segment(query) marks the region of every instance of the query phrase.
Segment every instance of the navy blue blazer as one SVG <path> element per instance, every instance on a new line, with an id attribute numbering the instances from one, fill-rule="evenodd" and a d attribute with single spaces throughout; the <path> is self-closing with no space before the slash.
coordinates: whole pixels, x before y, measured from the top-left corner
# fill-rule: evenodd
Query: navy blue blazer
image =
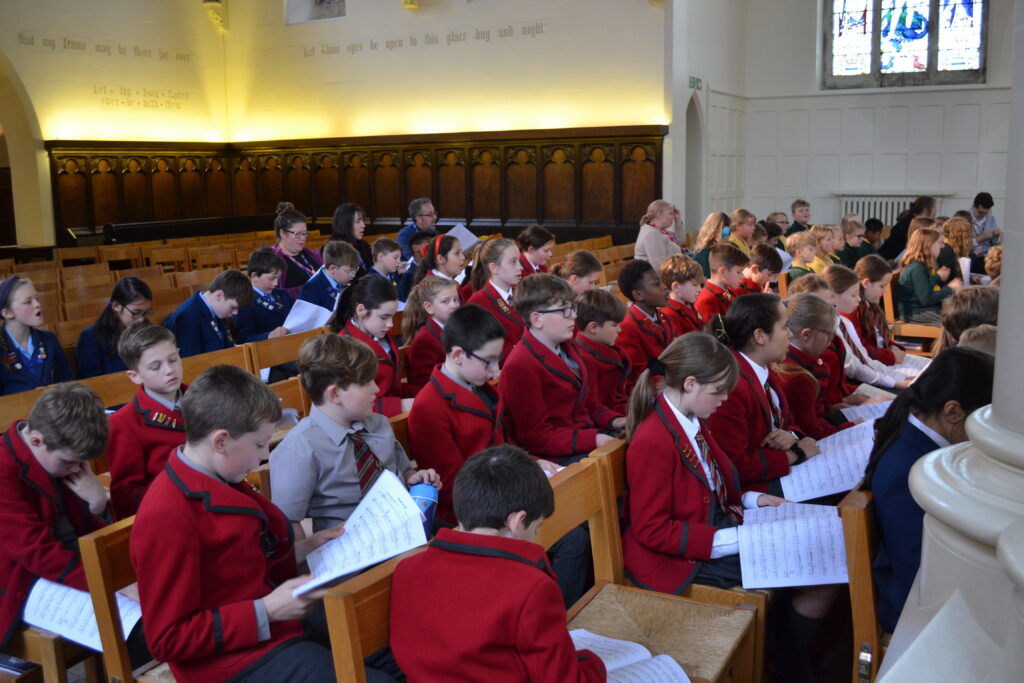
<path id="1" fill-rule="evenodd" d="M 877 616 L 880 624 L 890 633 L 894 630 L 920 565 L 924 512 L 912 497 L 909 486 L 909 474 L 914 463 L 924 455 L 941 447 L 927 435 L 908 421 L 897 439 L 881 456 L 871 482 L 879 533 L 879 544 L 873 567 L 878 596 Z"/>
<path id="2" fill-rule="evenodd" d="M 284 288 L 275 288 L 271 293 L 272 301 L 262 299 L 260 294 L 254 292 L 253 303 L 250 307 L 239 310 L 234 319 L 235 329 L 239 343 L 245 343 L 266 340 L 269 332 L 283 325 L 294 302 Z"/>
<path id="3" fill-rule="evenodd" d="M 126 371 L 126 367 L 119 357 L 109 357 L 106 350 L 104 340 L 99 335 L 94 324 L 83 329 L 79 336 L 76 347 L 76 355 L 77 375 L 80 380 L 110 373 Z"/>
<path id="4" fill-rule="evenodd" d="M 389 274 L 382 273 L 374 267 L 370 267 L 369 274 L 376 275 L 390 282 L 395 286 L 397 294 L 400 300 L 404 301 L 405 297 L 402 296 L 401 283 L 401 278 L 397 273 Z"/>
<path id="5" fill-rule="evenodd" d="M 414 285 L 413 279 L 417 266 L 415 258 L 404 274 L 400 278 L 398 286 L 398 296 L 401 301 L 406 301 Z"/>
<path id="6" fill-rule="evenodd" d="M 201 296 L 203 292 L 197 292 L 164 320 L 163 326 L 173 331 L 176 337 L 181 357 L 187 357 L 234 346 L 234 340 L 225 320 L 216 319 Z"/>
<path id="7" fill-rule="evenodd" d="M 337 296 L 344 290 L 345 286 L 339 286 L 338 292 L 336 293 L 325 272 L 321 269 L 303 285 L 299 292 L 298 299 L 311 303 L 324 308 L 330 311 L 334 310 Z"/>
<path id="8" fill-rule="evenodd" d="M 5 363 L 0 363 L 0 394 L 5 395 L 17 393 L 56 383 L 73 380 L 69 364 L 57 337 L 52 333 L 44 330 L 32 329 L 30 333 L 34 346 L 35 368 L 30 368 L 7 335 L 6 331 L 0 328 L 0 335 L 4 335 L 4 352 L 8 357 Z"/>

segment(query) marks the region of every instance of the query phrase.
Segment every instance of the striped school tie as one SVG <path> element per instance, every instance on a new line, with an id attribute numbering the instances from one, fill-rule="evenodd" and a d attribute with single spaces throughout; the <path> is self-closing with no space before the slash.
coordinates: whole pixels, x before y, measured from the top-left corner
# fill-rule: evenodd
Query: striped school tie
<path id="1" fill-rule="evenodd" d="M 359 429 L 349 434 L 348 438 L 352 441 L 355 457 L 357 477 L 362 497 L 365 496 L 376 480 L 383 471 L 383 466 L 364 440 L 364 435 L 368 432 L 364 429 Z"/>
<path id="2" fill-rule="evenodd" d="M 724 478 L 710 452 L 709 447 L 701 432 L 697 432 L 696 441 L 701 451 L 701 458 L 706 463 L 714 481 L 712 483 L 720 508 L 732 519 L 738 523 L 742 523 L 742 508 L 729 503 Z"/>
<path id="3" fill-rule="evenodd" d="M 782 417 L 779 409 L 772 397 L 770 382 L 766 381 L 763 386 L 770 408 L 771 413 L 774 424 L 774 428 L 778 429 L 782 429 L 783 425 Z"/>

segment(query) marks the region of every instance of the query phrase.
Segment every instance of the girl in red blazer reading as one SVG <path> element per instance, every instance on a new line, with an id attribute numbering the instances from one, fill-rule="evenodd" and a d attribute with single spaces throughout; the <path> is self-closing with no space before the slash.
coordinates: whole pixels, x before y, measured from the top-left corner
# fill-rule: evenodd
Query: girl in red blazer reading
<path id="1" fill-rule="evenodd" d="M 737 526 L 742 525 L 744 508 L 775 506 L 788 501 L 775 496 L 746 490 L 733 463 L 719 445 L 723 432 L 709 428 L 708 421 L 737 384 L 742 384 L 740 363 L 730 351 L 706 333 L 694 332 L 675 340 L 657 359 L 652 359 L 641 376 L 631 397 L 627 428 L 629 443 L 626 458 L 628 489 L 625 496 L 623 549 L 625 568 L 630 579 L 642 588 L 681 595 L 692 582 L 727 588 L 742 583 Z M 811 642 L 837 591 L 832 586 L 798 589 L 791 602 L 784 654 L 791 659 L 780 663 L 789 681 L 814 680 L 810 668 Z"/>
<path id="2" fill-rule="evenodd" d="M 892 270 L 887 261 L 876 254 L 870 254 L 858 260 L 854 269 L 860 281 L 861 289 L 861 301 L 854 313 L 844 314 L 853 323 L 861 342 L 871 358 L 888 365 L 896 365 L 902 363 L 905 355 L 903 348 L 894 343 L 891 328 L 886 319 L 880 302 L 892 279 Z"/>
<path id="3" fill-rule="evenodd" d="M 660 269 L 660 276 L 662 283 L 668 290 L 667 305 L 661 308 L 661 312 L 669 321 L 672 327 L 673 336 L 678 336 L 693 331 L 703 331 L 706 322 L 694 305 L 705 281 L 704 273 L 699 263 L 683 254 L 675 254 L 664 261 Z"/>
<path id="4" fill-rule="evenodd" d="M 787 324 L 787 311 L 777 296 L 768 294 L 749 294 L 735 299 L 724 317 L 719 316 L 712 320 L 712 328 L 719 339 L 731 348 L 738 362 L 740 373 L 738 383 L 727 399 L 709 420 L 721 446 L 736 465 L 743 487 L 781 494 L 779 478 L 789 473 L 790 466 L 818 453 L 815 440 L 795 432 L 791 415 L 777 376 L 771 369 L 771 364 L 784 360 L 789 346 L 790 334 Z"/>
<path id="5" fill-rule="evenodd" d="M 417 391 L 427 383 L 435 367 L 444 362 L 445 355 L 441 342 L 441 333 L 451 313 L 460 306 L 457 283 L 434 276 L 428 276 L 413 288 L 408 298 L 402 321 L 402 332 L 404 340 L 410 340 L 405 359 L 408 365 L 407 384 Z"/>
<path id="6" fill-rule="evenodd" d="M 792 338 L 785 359 L 775 366 L 786 400 L 792 411 L 794 419 L 802 432 L 816 439 L 821 439 L 854 424 L 844 418 L 840 412 L 831 409 L 825 397 L 828 381 L 828 368 L 821 357 L 834 333 L 836 311 L 830 303 L 818 295 L 806 293 L 798 293 L 787 298 L 786 306 L 789 313 L 788 325 Z"/>
<path id="7" fill-rule="evenodd" d="M 467 302 L 480 306 L 492 314 L 505 329 L 504 345 L 501 354 L 501 363 L 505 361 L 512 349 L 522 336 L 524 329 L 524 322 L 511 303 L 514 289 L 521 279 L 523 272 L 515 242 L 502 238 L 494 238 L 485 242 L 476 252 L 476 257 L 471 275 L 471 281 L 475 292 Z"/>
<path id="8" fill-rule="evenodd" d="M 585 293 L 594 289 L 599 281 L 603 268 L 600 260 L 592 252 L 585 250 L 577 250 L 566 255 L 565 260 L 554 265 L 551 270 L 552 274 L 556 275 L 566 280 L 570 285 L 577 297 L 581 296 Z"/>
<path id="9" fill-rule="evenodd" d="M 554 234 L 539 225 L 535 224 L 526 228 L 518 234 L 516 239 L 520 246 L 521 252 L 521 262 L 523 270 L 523 277 L 537 273 L 548 273 L 548 261 L 550 260 L 555 243 Z"/>
<path id="10" fill-rule="evenodd" d="M 657 357 L 673 339 L 672 325 L 660 310 L 666 303 L 667 290 L 651 264 L 641 259 L 635 259 L 626 263 L 620 272 L 618 282 L 620 290 L 630 301 L 617 344 L 633 366 L 626 387 L 628 393 L 650 357 Z"/>
<path id="11" fill-rule="evenodd" d="M 367 344 L 374 352 L 378 359 L 378 367 L 375 381 L 378 387 L 377 399 L 374 410 L 389 418 L 410 410 L 416 390 L 402 381 L 398 343 L 390 331 L 398 305 L 397 293 L 394 286 L 382 277 L 369 273 L 343 292 L 334 314 L 329 323 L 333 331 L 353 337 Z"/>

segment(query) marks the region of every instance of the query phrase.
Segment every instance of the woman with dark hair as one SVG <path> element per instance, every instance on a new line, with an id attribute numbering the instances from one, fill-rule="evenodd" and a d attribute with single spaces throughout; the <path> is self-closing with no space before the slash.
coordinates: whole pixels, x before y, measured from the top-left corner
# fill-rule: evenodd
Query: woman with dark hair
<path id="1" fill-rule="evenodd" d="M 126 370 L 118 354 L 118 343 L 122 334 L 128 327 L 145 322 L 153 314 L 151 290 L 145 282 L 137 277 L 130 276 L 121 279 L 115 284 L 108 303 L 95 322 L 80 333 L 77 343 L 76 358 L 78 379 L 82 379 Z"/>
<path id="2" fill-rule="evenodd" d="M 280 202 L 277 207 L 277 214 L 273 225 L 278 242 L 272 247 L 287 266 L 280 276 L 278 287 L 285 288 L 293 300 L 297 297 L 300 289 L 317 271 L 323 264 L 320 254 L 304 247 L 309 234 L 305 216 L 289 202 Z"/>
<path id="3" fill-rule="evenodd" d="M 889 261 L 895 261 L 907 246 L 909 227 L 912 220 L 920 216 L 934 218 L 936 210 L 936 203 L 934 197 L 924 196 L 918 196 L 907 210 L 900 214 L 889 235 L 877 252 Z"/>
<path id="4" fill-rule="evenodd" d="M 863 489 L 872 491 L 879 531 L 879 544 L 873 567 L 878 596 L 877 614 L 881 626 L 890 632 L 894 629 L 920 565 L 924 512 L 913 499 L 909 486 L 910 470 L 921 457 L 936 449 L 967 441 L 965 426 L 969 414 L 992 401 L 994 362 L 990 356 L 969 349 L 955 348 L 938 355 L 910 387 L 899 394 L 882 418 L 877 421 L 875 442 L 865 474 Z"/>
<path id="5" fill-rule="evenodd" d="M 364 210 L 358 205 L 353 203 L 345 203 L 338 206 L 333 216 L 330 240 L 338 240 L 346 242 L 355 248 L 360 258 L 360 266 L 356 276 L 358 278 L 366 274 L 373 264 L 372 251 L 371 245 L 363 238 L 366 226 Z"/>

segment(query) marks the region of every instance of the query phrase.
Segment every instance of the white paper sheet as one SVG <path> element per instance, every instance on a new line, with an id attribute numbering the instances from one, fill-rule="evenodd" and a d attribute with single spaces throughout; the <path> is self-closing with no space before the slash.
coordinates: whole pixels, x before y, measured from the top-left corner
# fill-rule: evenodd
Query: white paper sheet
<path id="1" fill-rule="evenodd" d="M 851 490 L 862 480 L 870 454 L 871 442 L 866 441 L 844 450 L 821 454 L 791 468 L 790 473 L 780 479 L 784 497 L 793 502 L 801 502 Z"/>
<path id="2" fill-rule="evenodd" d="M 397 476 L 387 469 L 382 473 L 345 523 L 345 533 L 319 547 L 307 556 L 307 562 L 315 578 L 293 591 L 293 596 L 297 596 L 349 574 L 366 568 L 426 543 L 426 539 L 419 508 Z"/>
<path id="3" fill-rule="evenodd" d="M 886 402 L 875 403 L 849 407 L 841 409 L 843 416 L 848 420 L 852 421 L 862 417 L 866 420 L 872 420 L 882 418 L 893 401 L 884 401 Z"/>
<path id="4" fill-rule="evenodd" d="M 671 657 L 663 654 L 608 673 L 608 683 L 690 683 L 690 678 L 678 663 Z"/>
<path id="5" fill-rule="evenodd" d="M 466 228 L 465 224 L 459 223 L 452 227 L 446 234 L 459 240 L 460 245 L 463 252 L 468 252 L 476 243 L 480 241 L 478 237 Z"/>
<path id="6" fill-rule="evenodd" d="M 102 645 L 91 597 L 89 593 L 40 578 L 36 581 L 26 601 L 24 612 L 25 622 L 42 629 L 56 633 L 65 638 L 97 651 L 102 651 Z M 141 618 L 141 607 L 138 602 L 118 593 L 116 597 L 122 626 L 122 633 L 125 639 Z"/>
<path id="7" fill-rule="evenodd" d="M 283 325 L 291 333 L 304 332 L 326 325 L 332 314 L 332 311 L 300 299 L 295 301 Z"/>
<path id="8" fill-rule="evenodd" d="M 843 533 L 841 520 L 833 507 L 833 515 L 798 516 L 761 524 L 742 524 L 738 531 L 742 584 L 745 589 L 786 587 L 844 583 L 848 581 Z"/>
<path id="9" fill-rule="evenodd" d="M 838 515 L 836 506 L 803 504 L 797 503 L 786 503 L 781 505 L 755 508 L 744 511 L 743 520 L 744 525 L 766 524 L 782 520 L 813 517 L 819 516 L 832 517 Z"/>
<path id="10" fill-rule="evenodd" d="M 854 392 L 854 394 L 864 395 L 870 398 L 881 397 L 885 400 L 893 400 L 895 397 L 895 393 L 866 384 L 860 384 Z"/>
<path id="11" fill-rule="evenodd" d="M 612 638 L 595 633 L 585 629 L 576 629 L 568 632 L 577 650 L 587 649 L 595 653 L 603 662 L 607 670 L 611 671 L 649 658 L 652 656 L 649 650 L 641 644 L 630 641 Z"/>

